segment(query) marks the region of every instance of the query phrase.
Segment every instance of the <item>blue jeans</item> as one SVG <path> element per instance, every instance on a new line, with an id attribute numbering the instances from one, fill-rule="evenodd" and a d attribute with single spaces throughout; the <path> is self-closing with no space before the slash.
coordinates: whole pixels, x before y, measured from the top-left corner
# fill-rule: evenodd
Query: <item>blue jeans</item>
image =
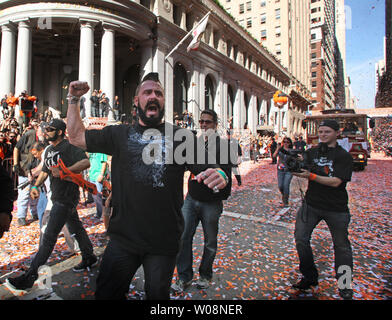
<path id="1" fill-rule="evenodd" d="M 18 191 L 17 206 L 17 218 L 26 218 L 27 214 L 28 207 L 30 206 L 30 211 L 32 216 L 36 216 L 37 214 L 37 209 L 38 199 L 34 199 L 34 201 L 30 196 L 30 192 L 31 186 L 29 185 L 24 188 L 25 189 L 19 189 Z M 27 177 L 19 176 L 18 181 L 19 185 L 20 184 L 27 181 L 28 179 Z"/>
<path id="2" fill-rule="evenodd" d="M 96 181 L 90 181 L 96 185 L 98 193 L 96 195 L 92 194 L 93 199 L 96 206 L 97 211 L 96 214 L 97 217 L 100 218 L 102 217 L 102 206 L 103 208 L 102 199 L 102 191 L 103 187 L 102 183 L 100 183 Z"/>
<path id="3" fill-rule="evenodd" d="M 71 234 L 75 234 L 75 237 L 79 244 L 83 260 L 90 259 L 93 255 L 93 246 L 80 220 L 75 207 L 73 206 L 62 204 L 58 202 L 54 202 L 50 214 L 49 220 L 42 239 L 42 242 L 37 253 L 34 257 L 28 272 L 33 274 L 37 274 L 38 268 L 46 263 L 52 252 L 57 241 L 57 238 L 64 225 L 66 224 Z"/>
<path id="4" fill-rule="evenodd" d="M 215 258 L 217 250 L 217 237 L 219 226 L 219 219 L 223 210 L 223 205 L 222 201 L 201 202 L 194 199 L 188 194 L 184 202 L 182 209 L 185 225 L 181 240 L 182 247 L 177 257 L 177 268 L 180 279 L 186 282 L 193 280 L 193 257 L 192 248 L 193 238 L 199 223 L 201 220 L 204 236 L 204 248 L 201 263 L 199 269 L 199 273 L 201 277 L 208 279 L 212 279 L 212 270 L 213 262 Z"/>
<path id="5" fill-rule="evenodd" d="M 348 238 L 348 227 L 351 217 L 349 212 L 338 212 L 326 211 L 314 208 L 308 205 L 304 205 L 298 210 L 297 214 L 295 228 L 295 238 L 296 246 L 300 262 L 300 271 L 307 280 L 314 281 L 318 279 L 318 273 L 314 261 L 312 250 L 310 243 L 311 236 L 314 229 L 322 219 L 326 222 L 331 233 L 334 246 L 335 266 L 335 273 L 337 280 L 342 275 L 337 272 L 340 266 L 349 266 L 352 273 L 353 271 L 353 265 L 352 250 L 350 242 Z M 305 207 L 307 207 L 305 213 L 304 212 Z"/>
<path id="6" fill-rule="evenodd" d="M 143 266 L 145 282 L 145 288 L 146 298 L 150 300 L 170 300 L 170 287 L 175 266 L 176 256 L 155 255 L 155 254 L 132 252 L 116 241 L 111 238 L 103 255 L 97 280 L 97 285 L 95 295 L 96 300 L 125 300 L 128 292 L 130 284 L 136 272 L 141 265 Z"/>
<path id="7" fill-rule="evenodd" d="M 277 172 L 278 178 L 278 187 L 281 193 L 284 194 L 289 195 L 290 193 L 290 186 L 293 175 L 289 172 L 286 172 L 282 170 L 278 170 L 278 174 Z"/>

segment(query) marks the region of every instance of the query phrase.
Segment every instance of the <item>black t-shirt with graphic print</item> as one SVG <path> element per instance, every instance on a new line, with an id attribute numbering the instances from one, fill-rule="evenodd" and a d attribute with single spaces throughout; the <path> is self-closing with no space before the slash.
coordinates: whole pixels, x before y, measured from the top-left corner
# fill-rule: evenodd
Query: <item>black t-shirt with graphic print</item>
<path id="1" fill-rule="evenodd" d="M 337 177 L 341 179 L 342 183 L 337 187 L 327 186 L 313 181 L 309 181 L 308 188 L 305 197 L 306 200 L 309 205 L 315 208 L 328 211 L 343 212 L 348 212 L 348 194 L 346 188 L 347 182 L 351 181 L 353 166 L 353 160 L 351 155 L 345 150 L 341 146 L 337 145 L 334 149 L 329 147 L 325 154 L 321 154 L 319 147 L 315 147 L 310 149 L 305 152 L 305 159 L 306 159 L 311 172 L 321 176 Z"/>
<path id="2" fill-rule="evenodd" d="M 137 124 L 136 126 L 122 125 L 105 127 L 101 130 L 87 130 L 85 134 L 87 148 L 87 152 L 97 152 L 112 155 L 112 195 L 113 211 L 108 229 L 108 233 L 113 240 L 117 240 L 125 248 L 133 252 L 166 255 L 173 255 L 177 254 L 184 224 L 181 209 L 184 198 L 183 192 L 184 172 L 188 169 L 196 175 L 207 168 L 205 164 L 197 165 L 193 154 L 186 152 L 182 162 L 178 160 L 179 154 L 184 156 L 183 149 L 179 146 L 185 146 L 181 139 L 171 138 L 177 133 L 187 133 L 187 140 L 192 148 L 195 137 L 192 131 L 168 124 L 161 124 L 155 129 L 144 127 Z"/>
<path id="3" fill-rule="evenodd" d="M 51 145 L 45 149 L 46 150 L 44 154 L 43 171 L 49 174 L 50 180 L 50 187 L 52 192 L 52 196 L 51 198 L 53 202 L 59 202 L 67 205 L 76 206 L 78 203 L 80 195 L 78 185 L 70 181 L 62 180 L 59 178 L 52 176 L 50 167 L 58 165 L 58 160 L 61 158 L 66 167 L 70 167 L 77 162 L 87 158 L 86 153 L 82 149 L 70 144 L 68 140 L 65 139 L 55 146 Z"/>

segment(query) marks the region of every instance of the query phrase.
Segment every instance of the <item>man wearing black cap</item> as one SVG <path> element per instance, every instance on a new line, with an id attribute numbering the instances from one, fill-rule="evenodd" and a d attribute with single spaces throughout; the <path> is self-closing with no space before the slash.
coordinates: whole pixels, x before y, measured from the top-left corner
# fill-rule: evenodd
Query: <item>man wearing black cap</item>
<path id="1" fill-rule="evenodd" d="M 303 170 L 299 173 L 292 174 L 309 180 L 308 188 L 302 205 L 297 214 L 295 229 L 295 240 L 300 263 L 299 267 L 303 277 L 300 282 L 292 286 L 297 289 L 306 290 L 318 285 L 318 273 L 314 261 L 310 240 L 313 230 L 322 219 L 326 222 L 332 235 L 335 254 L 335 270 L 340 296 L 344 299 L 352 299 L 353 292 L 352 287 L 352 278 L 353 262 L 351 245 L 348 236 L 348 227 L 350 220 L 350 213 L 348 207 L 348 196 L 345 184 L 350 181 L 353 167 L 353 161 L 351 155 L 336 142 L 339 135 L 339 124 L 333 120 L 324 120 L 320 123 L 318 131 L 320 144 L 316 147 L 306 151 L 304 157 L 308 170 Z"/>
<path id="2" fill-rule="evenodd" d="M 31 288 L 38 277 L 38 271 L 40 266 L 44 265 L 51 254 L 56 243 L 58 235 L 65 224 L 78 241 L 82 256 L 82 262 L 73 268 L 76 273 L 84 270 L 97 264 L 97 259 L 93 252 L 93 248 L 86 231 L 79 219 L 76 207 L 79 201 L 79 186 L 72 182 L 61 179 L 59 169 L 57 166 L 60 158 L 69 170 L 75 173 L 79 173 L 88 168 L 90 165 L 88 158 L 83 150 L 72 145 L 65 138 L 66 125 L 61 119 L 54 119 L 44 128 L 46 139 L 52 143 L 45 151 L 42 171 L 38 177 L 31 191 L 31 198 L 39 198 L 39 188 L 44 182 L 48 176 L 50 177 L 53 205 L 50 213 L 50 217 L 38 251 L 31 263 L 30 267 L 27 272 L 18 277 L 7 279 L 6 283 L 10 289 L 23 290 Z"/>
<path id="3" fill-rule="evenodd" d="M 320 123 L 318 131 L 320 144 L 316 147 L 306 151 L 304 157 L 308 170 L 303 170 L 299 173 L 292 174 L 309 180 L 308 187 L 302 206 L 297 213 L 295 229 L 295 240 L 300 263 L 299 267 L 303 277 L 299 283 L 293 285 L 295 289 L 306 290 L 318 285 L 318 273 L 314 261 L 310 241 L 312 232 L 322 219 L 326 222 L 331 232 L 334 245 L 335 261 L 335 270 L 340 296 L 345 299 L 351 299 L 353 294 L 352 285 L 352 275 L 353 265 L 352 250 L 348 235 L 348 227 L 350 220 L 350 215 L 348 207 L 348 195 L 346 189 L 346 185 L 351 179 L 353 164 L 352 156 L 336 142 L 339 135 L 339 124 L 333 120 L 324 120 Z"/>
<path id="4" fill-rule="evenodd" d="M 226 186 L 226 180 L 216 167 L 205 164 L 197 164 L 192 147 L 188 156 L 188 151 L 182 162 L 176 160 L 182 142 L 173 138 L 178 133 L 191 143 L 195 142 L 195 136 L 190 130 L 177 127 L 163 121 L 165 102 L 164 88 L 160 82 L 157 73 L 148 73 L 137 86 L 134 103 L 138 110 L 138 121 L 135 126 L 123 125 L 107 126 L 101 130 L 86 130 L 79 115 L 79 100 L 89 89 L 87 82 L 75 81 L 69 85 L 68 128 L 70 142 L 90 152 L 97 152 L 112 155 L 112 192 L 113 210 L 108 229 L 110 240 L 105 250 L 100 267 L 95 298 L 108 300 L 115 299 L 126 299 L 131 281 L 138 268 L 142 265 L 144 270 L 146 299 L 170 299 L 170 287 L 180 243 L 184 222 L 181 212 L 183 201 L 183 182 L 185 170 L 190 170 L 199 182 L 218 192 Z"/>

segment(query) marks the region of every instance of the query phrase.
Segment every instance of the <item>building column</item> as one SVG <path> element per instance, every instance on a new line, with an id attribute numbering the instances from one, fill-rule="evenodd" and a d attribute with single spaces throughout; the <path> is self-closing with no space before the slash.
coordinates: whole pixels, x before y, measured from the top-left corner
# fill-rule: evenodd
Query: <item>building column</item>
<path id="1" fill-rule="evenodd" d="M 143 79 L 144 76 L 151 72 L 153 72 L 153 42 L 154 41 L 151 40 L 144 42 L 141 45 L 141 52 L 140 73 L 140 79 Z"/>
<path id="2" fill-rule="evenodd" d="M 174 106 L 173 102 L 174 98 L 174 89 L 173 70 L 174 58 L 171 56 L 166 60 L 165 61 L 165 70 L 166 68 L 165 77 L 165 111 L 165 121 L 173 124 L 174 122 Z"/>
<path id="3" fill-rule="evenodd" d="M 216 95 L 214 103 L 214 110 L 217 114 L 218 116 L 218 120 L 221 122 L 222 126 L 224 125 L 223 120 L 223 102 L 224 104 L 223 98 L 224 94 L 223 93 L 223 76 L 222 72 L 219 72 L 218 77 L 218 82 L 217 86 Z"/>
<path id="4" fill-rule="evenodd" d="M 222 126 L 224 129 L 228 129 L 228 84 L 225 82 L 223 82 L 222 102 L 221 114 L 221 118 Z"/>
<path id="5" fill-rule="evenodd" d="M 112 29 L 103 25 L 104 30 L 102 38 L 101 47 L 100 84 L 100 88 L 106 95 L 109 100 L 109 105 L 113 108 L 114 104 L 115 90 L 115 31 Z M 108 117 L 108 121 L 114 121 L 114 114 L 112 109 L 109 109 Z"/>
<path id="6" fill-rule="evenodd" d="M 257 95 L 256 97 L 253 93 L 251 96 L 248 112 L 248 119 L 249 121 L 248 126 L 252 133 L 255 134 L 257 130 L 258 115 L 257 112 Z"/>
<path id="7" fill-rule="evenodd" d="M 87 81 L 90 88 L 90 90 L 84 95 L 85 101 L 86 117 L 91 117 L 91 103 L 90 99 L 92 91 L 94 87 L 94 30 L 96 23 L 87 21 L 80 21 L 80 43 L 79 66 L 79 80 L 83 81 Z"/>
<path id="8" fill-rule="evenodd" d="M 48 94 L 49 106 L 52 107 L 57 110 L 61 109 L 60 99 L 59 94 L 60 93 L 59 88 L 61 87 L 59 74 L 60 76 L 60 60 L 54 59 L 50 59 L 49 62 L 49 70 L 50 74 L 48 76 L 49 80 L 48 87 Z M 67 107 L 66 110 L 61 110 L 62 115 L 66 116 Z M 64 105 L 67 106 L 67 104 Z"/>
<path id="9" fill-rule="evenodd" d="M 2 38 L 1 47 L 0 70 L 0 97 L 3 97 L 5 94 L 14 93 L 15 85 L 15 66 L 16 56 L 16 27 L 10 23 L 5 25 L 1 26 Z"/>
<path id="10" fill-rule="evenodd" d="M 15 96 L 19 96 L 22 91 L 27 90 L 28 94 L 31 94 L 30 90 L 31 88 L 31 69 L 32 47 L 32 30 L 30 25 L 28 21 L 21 21 L 18 25 L 17 55 L 16 64 L 16 69 L 15 92 Z"/>
<path id="11" fill-rule="evenodd" d="M 199 89 L 200 73 L 199 68 L 194 61 L 193 66 L 193 71 L 190 86 L 189 95 L 188 93 L 188 98 L 190 102 L 190 110 L 193 116 L 194 124 L 196 127 L 198 124 L 199 117 L 200 101 L 200 94 Z"/>
<path id="12" fill-rule="evenodd" d="M 199 105 L 198 116 L 199 120 L 200 118 L 201 111 L 205 110 L 206 106 L 205 105 L 205 82 L 206 76 L 204 72 L 205 71 L 200 71 L 199 76 Z"/>
<path id="13" fill-rule="evenodd" d="M 236 129 L 242 129 L 241 125 L 242 125 L 241 117 L 241 113 L 243 104 L 244 92 L 242 88 L 238 87 L 237 88 L 237 89 L 234 101 L 233 112 L 233 128 Z"/>

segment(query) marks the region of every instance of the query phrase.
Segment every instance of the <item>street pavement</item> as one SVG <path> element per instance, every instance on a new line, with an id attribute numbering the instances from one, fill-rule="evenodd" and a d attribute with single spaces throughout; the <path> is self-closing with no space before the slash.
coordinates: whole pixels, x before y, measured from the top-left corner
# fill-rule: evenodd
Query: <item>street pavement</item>
<path id="1" fill-rule="evenodd" d="M 282 208 L 276 180 L 276 166 L 270 164 L 270 159 L 265 159 L 255 163 L 249 161 L 241 164 L 240 169 L 243 176 L 243 185 L 238 187 L 234 178 L 232 196 L 224 203 L 224 211 L 220 220 L 217 256 L 214 263 L 214 276 L 210 288 L 203 290 L 197 289 L 196 283 L 203 247 L 203 238 L 201 226 L 198 227 L 194 241 L 194 282 L 184 293 L 171 293 L 171 300 L 232 300 L 335 300 L 339 298 L 333 267 L 333 249 L 331 237 L 326 225 L 323 221 L 313 232 L 312 242 L 316 263 L 320 274 L 318 287 L 310 293 L 299 293 L 292 290 L 290 285 L 299 280 L 298 260 L 294 240 L 294 224 L 296 212 L 301 202 L 301 190 L 306 190 L 306 182 L 297 178 L 292 179 L 291 189 L 290 208 Z M 350 201 L 349 205 L 352 218 L 349 230 L 354 256 L 354 300 L 392 300 L 392 226 L 391 222 L 392 194 L 392 159 L 373 154 L 365 171 L 354 172 L 352 181 L 348 186 Z M 51 288 L 35 285 L 31 291 L 23 293 L 12 292 L 4 284 L 0 286 L 0 300 L 93 300 L 99 266 L 80 273 L 73 272 L 72 267 L 80 262 L 82 256 L 78 255 L 67 258 L 64 254 L 66 246 L 61 236 L 48 263 L 51 269 Z M 7 277 L 16 275 L 28 266 L 38 246 L 38 222 L 33 222 L 25 227 L 17 227 L 15 215 L 11 228 L 0 241 L 0 281 L 4 282 Z M 79 213 L 93 243 L 95 252 L 100 258 L 108 241 L 102 222 L 94 218 L 95 209 L 91 204 L 87 206 L 79 205 Z M 143 287 L 143 271 L 140 267 L 131 283 L 128 300 L 141 300 L 145 298 Z"/>

